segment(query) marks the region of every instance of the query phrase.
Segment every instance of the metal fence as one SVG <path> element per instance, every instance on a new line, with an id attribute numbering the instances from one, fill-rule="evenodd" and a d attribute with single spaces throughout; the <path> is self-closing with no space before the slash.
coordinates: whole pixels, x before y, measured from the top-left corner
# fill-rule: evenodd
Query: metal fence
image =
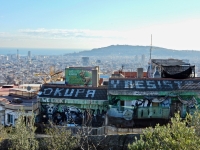
<path id="1" fill-rule="evenodd" d="M 109 126 L 104 126 L 100 127 L 96 128 L 98 127 L 93 128 L 95 127 L 67 127 L 71 129 L 72 134 L 77 134 L 82 135 L 80 134 L 91 135 L 109 135 L 126 134 L 142 134 L 143 130 L 143 128 L 120 128 Z"/>
<path id="2" fill-rule="evenodd" d="M 68 129 L 71 129 L 72 134 L 75 134 L 73 135 L 78 134 L 93 135 L 105 135 L 106 133 L 105 134 L 106 129 L 105 131 L 105 126 L 101 126 L 103 127 L 68 127 Z"/>

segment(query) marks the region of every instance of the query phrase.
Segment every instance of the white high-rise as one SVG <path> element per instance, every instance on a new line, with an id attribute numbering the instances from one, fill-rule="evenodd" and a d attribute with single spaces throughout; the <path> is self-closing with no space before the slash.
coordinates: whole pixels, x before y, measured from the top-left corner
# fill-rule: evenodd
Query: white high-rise
<path id="1" fill-rule="evenodd" d="M 28 59 L 31 59 L 31 51 L 28 51 Z"/>
<path id="2" fill-rule="evenodd" d="M 17 48 L 17 58 L 19 61 L 19 50 Z"/>

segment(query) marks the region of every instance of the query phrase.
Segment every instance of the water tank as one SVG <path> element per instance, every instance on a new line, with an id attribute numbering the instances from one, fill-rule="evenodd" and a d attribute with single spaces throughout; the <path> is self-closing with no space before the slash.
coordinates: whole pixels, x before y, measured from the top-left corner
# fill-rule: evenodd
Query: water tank
<path id="1" fill-rule="evenodd" d="M 137 78 L 143 78 L 143 68 L 137 68 Z"/>

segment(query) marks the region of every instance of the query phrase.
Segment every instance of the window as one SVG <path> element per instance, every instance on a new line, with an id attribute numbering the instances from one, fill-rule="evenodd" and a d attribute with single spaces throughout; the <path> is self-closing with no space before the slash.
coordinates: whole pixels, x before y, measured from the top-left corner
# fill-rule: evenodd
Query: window
<path id="1" fill-rule="evenodd" d="M 8 116 L 7 122 L 11 124 L 13 124 L 13 115 L 9 114 L 7 114 Z"/>
<path id="2" fill-rule="evenodd" d="M 124 101 L 122 99 L 120 102 L 120 111 L 124 111 Z"/>

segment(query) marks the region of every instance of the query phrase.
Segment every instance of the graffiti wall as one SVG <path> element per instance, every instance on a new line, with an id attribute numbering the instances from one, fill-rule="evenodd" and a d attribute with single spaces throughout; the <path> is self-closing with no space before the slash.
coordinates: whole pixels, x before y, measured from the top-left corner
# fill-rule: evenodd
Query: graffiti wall
<path id="1" fill-rule="evenodd" d="M 105 106 L 85 106 L 88 108 L 81 108 L 81 105 L 77 106 L 78 105 L 72 105 L 51 103 L 41 103 L 41 110 L 42 118 L 43 122 L 48 123 L 48 121 L 52 121 L 57 124 L 60 125 L 64 125 L 68 124 L 75 125 L 87 125 L 96 127 L 101 126 L 103 125 L 105 117 L 107 111 L 107 107 Z"/>
<path id="2" fill-rule="evenodd" d="M 107 111 L 108 108 L 107 91 L 106 89 L 98 89 L 90 87 L 80 88 L 81 87 L 74 88 L 63 86 L 57 87 L 59 86 L 43 85 L 39 93 L 38 94 L 38 100 L 40 103 L 40 109 L 41 117 L 42 115 L 41 121 L 45 123 L 48 123 L 48 121 L 52 121 L 57 124 L 62 125 L 68 124 L 75 125 L 83 125 L 98 126 L 102 126 L 104 122 L 105 115 Z"/>
<path id="3" fill-rule="evenodd" d="M 118 95 L 109 95 L 109 103 L 110 108 L 108 112 L 109 116 L 114 117 L 120 118 L 124 118 L 126 120 L 137 119 L 158 118 L 166 118 L 166 119 L 171 117 L 175 115 L 174 114 L 179 112 L 183 118 L 185 117 L 187 113 L 193 113 L 193 111 L 198 103 L 197 99 L 199 99 L 198 94 L 191 93 L 191 95 L 180 95 L 173 93 L 173 95 L 164 95 L 166 96 L 158 95 L 154 95 L 148 96 L 144 95 L 142 96 Z M 129 114 L 128 117 L 130 119 L 127 119 L 127 114 Z"/>
<path id="4" fill-rule="evenodd" d="M 84 69 L 78 68 L 66 68 L 65 71 L 65 80 L 66 84 L 73 85 L 77 85 L 81 86 L 85 85 L 90 86 L 92 85 L 92 68 L 82 68 Z"/>
<path id="5" fill-rule="evenodd" d="M 142 91 L 163 91 L 182 90 L 200 90 L 200 79 L 187 79 L 181 80 L 177 79 L 164 79 L 166 80 L 160 79 L 109 79 L 109 84 L 108 89 L 111 90 L 117 90 Z"/>

